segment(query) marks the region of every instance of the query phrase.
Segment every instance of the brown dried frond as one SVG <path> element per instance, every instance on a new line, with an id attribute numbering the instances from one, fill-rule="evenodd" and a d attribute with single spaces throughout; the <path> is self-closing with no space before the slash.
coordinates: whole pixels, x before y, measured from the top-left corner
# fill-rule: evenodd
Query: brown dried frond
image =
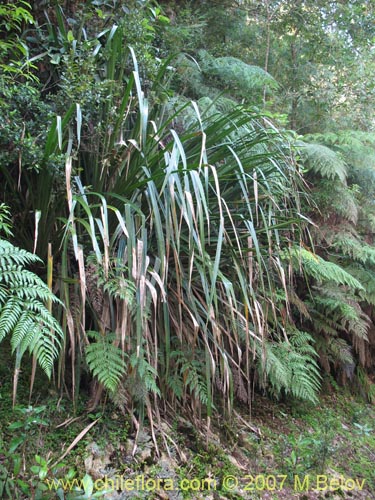
<path id="1" fill-rule="evenodd" d="M 98 270 L 95 264 L 90 262 L 86 267 L 86 283 L 88 296 L 94 310 L 100 318 L 103 310 L 103 290 L 98 285 Z"/>
<path id="2" fill-rule="evenodd" d="M 110 398 L 118 409 L 120 410 L 122 414 L 126 414 L 126 410 L 128 403 L 128 394 L 124 383 L 120 382 L 117 389 L 115 393 L 110 393 Z"/>
<path id="3" fill-rule="evenodd" d="M 288 289 L 288 294 L 289 302 L 296 307 L 301 315 L 308 319 L 312 319 L 309 312 L 304 301 L 300 299 L 294 290 L 290 289 Z"/>
<path id="4" fill-rule="evenodd" d="M 80 324 L 81 312 L 81 300 L 80 295 L 76 286 L 70 284 L 69 289 L 69 304 L 70 312 L 72 316 L 74 323 L 76 326 Z"/>
<path id="5" fill-rule="evenodd" d="M 248 393 L 245 385 L 244 380 L 241 374 L 240 369 L 234 369 L 232 373 L 233 373 L 234 392 L 239 401 L 246 403 L 248 402 Z"/>

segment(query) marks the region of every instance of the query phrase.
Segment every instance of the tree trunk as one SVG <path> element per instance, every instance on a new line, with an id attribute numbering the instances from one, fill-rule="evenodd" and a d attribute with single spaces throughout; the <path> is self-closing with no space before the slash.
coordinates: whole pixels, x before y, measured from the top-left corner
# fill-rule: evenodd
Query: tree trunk
<path id="1" fill-rule="evenodd" d="M 290 46 L 291 54 L 291 63 L 292 67 L 291 76 L 291 104 L 290 121 L 290 125 L 291 129 L 296 130 L 297 128 L 297 112 L 298 102 L 297 79 L 297 64 L 298 66 L 297 58 L 296 35 Z"/>

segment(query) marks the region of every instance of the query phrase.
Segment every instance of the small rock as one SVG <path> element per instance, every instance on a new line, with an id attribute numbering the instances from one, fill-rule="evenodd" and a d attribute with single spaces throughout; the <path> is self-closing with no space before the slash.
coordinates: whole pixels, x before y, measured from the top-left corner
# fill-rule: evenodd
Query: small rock
<path id="1" fill-rule="evenodd" d="M 146 447 L 142 448 L 139 447 L 137 450 L 135 457 L 141 462 L 144 462 L 150 459 L 152 455 L 152 450 L 150 447 Z"/>
<path id="2" fill-rule="evenodd" d="M 84 461 L 86 471 L 94 480 L 102 478 L 103 475 L 107 473 L 108 469 L 107 468 L 111 463 L 111 456 L 114 451 L 113 445 L 109 444 L 102 450 L 95 442 L 91 442 L 86 448 L 88 455 Z"/>

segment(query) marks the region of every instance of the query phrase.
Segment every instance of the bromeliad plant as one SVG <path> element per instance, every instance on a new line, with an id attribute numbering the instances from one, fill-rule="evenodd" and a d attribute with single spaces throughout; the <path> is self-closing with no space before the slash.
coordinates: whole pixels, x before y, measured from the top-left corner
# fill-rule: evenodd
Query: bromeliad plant
<path id="1" fill-rule="evenodd" d="M 196 117 L 185 130 L 178 134 L 171 125 L 186 112 L 186 104 L 169 117 L 164 108 L 145 97 L 134 54 L 130 48 L 135 70 L 125 79 L 111 65 L 114 94 L 103 102 L 101 128 L 92 142 L 87 132 L 90 125 L 81 115 L 77 151 L 66 162 L 67 195 L 69 206 L 63 257 L 64 300 L 67 306 L 70 351 L 76 356 L 85 348 L 87 364 L 102 385 L 119 396 L 119 387 L 125 388 L 126 400 L 147 408 L 150 417 L 153 398 L 159 397 L 191 406 L 196 413 L 203 403 L 209 418 L 218 403 L 230 410 L 235 396 L 249 403 L 251 381 L 259 364 L 266 364 L 267 349 L 274 354 L 257 380 L 264 387 L 282 372 L 270 368 L 270 363 L 289 364 L 284 348 L 295 352 L 301 378 L 285 376 L 273 381 L 279 392 L 285 390 L 314 401 L 319 379 L 314 363 L 308 364 L 298 342 L 288 342 L 288 334 L 296 331 L 288 316 L 288 280 L 285 263 L 280 261 L 281 251 L 300 236 L 299 194 L 303 189 L 303 182 L 293 160 L 287 141 L 263 115 L 239 106 L 223 114 L 208 112 L 202 114 L 194 102 L 190 103 Z M 119 28 L 111 33 L 111 57 L 123 55 Z M 150 91 L 155 96 L 168 69 L 165 64 Z M 72 271 L 76 270 L 77 286 L 72 296 Z M 307 378 L 313 381 L 302 390 L 297 386 Z M 276 352 L 280 341 L 283 345 L 279 358 Z M 71 303 L 77 317 L 70 317 Z M 98 403 L 100 387 L 93 398 Z M 69 257 L 74 252 L 76 264 Z"/>

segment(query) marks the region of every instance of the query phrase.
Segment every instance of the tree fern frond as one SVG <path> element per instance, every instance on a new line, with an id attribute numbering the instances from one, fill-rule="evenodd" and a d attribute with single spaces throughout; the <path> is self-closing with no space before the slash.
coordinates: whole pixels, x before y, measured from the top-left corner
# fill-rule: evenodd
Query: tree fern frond
<path id="1" fill-rule="evenodd" d="M 320 144 L 307 143 L 300 141 L 297 145 L 301 154 L 301 156 L 309 170 L 313 173 L 325 178 L 330 179 L 338 178 L 341 182 L 346 183 L 347 171 L 346 165 L 340 154 L 325 146 Z"/>
<path id="2" fill-rule="evenodd" d="M 300 247 L 293 247 L 290 251 L 290 255 L 295 269 L 302 268 L 306 275 L 311 277 L 320 282 L 327 282 L 331 281 L 340 285 L 346 285 L 355 290 L 364 290 L 362 284 L 343 268 L 335 263 L 325 260 L 307 249 Z"/>
<path id="3" fill-rule="evenodd" d="M 131 367 L 135 370 L 135 376 L 144 388 L 146 392 L 152 392 L 160 396 L 160 390 L 156 383 L 156 379 L 158 374 L 155 368 L 146 360 L 144 356 L 144 352 L 140 350 L 139 354 L 133 353 L 130 358 L 130 363 Z"/>
<path id="4" fill-rule="evenodd" d="M 365 229 L 365 231 L 374 234 L 375 232 L 375 208 L 371 201 L 369 204 L 365 199 L 365 203 L 363 203 L 360 210 L 359 219 L 360 227 Z M 374 187 L 374 194 L 375 192 L 375 168 L 374 171 L 374 181 L 366 185 Z M 368 199 L 372 199 L 374 195 L 370 195 Z"/>
<path id="5" fill-rule="evenodd" d="M 0 308 L 2 304 L 4 304 L 8 296 L 8 287 L 7 287 L 0 283 Z"/>
<path id="6" fill-rule="evenodd" d="M 28 336 L 35 328 L 35 323 L 32 316 L 29 311 L 23 310 L 21 314 L 18 319 L 17 324 L 14 326 L 11 341 L 12 350 L 15 351 Z M 24 349 L 21 349 L 21 353 L 23 354 L 31 342 L 26 340 L 26 345 Z"/>
<path id="7" fill-rule="evenodd" d="M 290 385 L 290 372 L 287 365 L 285 364 L 280 348 L 280 352 L 278 352 L 280 345 L 273 346 L 271 343 L 264 346 L 265 350 L 265 362 L 259 364 L 259 371 L 262 379 L 265 385 L 270 384 L 277 397 L 280 395 L 282 389 L 285 388 L 289 389 Z"/>
<path id="8" fill-rule="evenodd" d="M 12 235 L 11 228 L 11 217 L 10 213 L 9 208 L 6 204 L 2 203 L 0 205 L 0 233 L 2 233 L 6 236 L 10 236 Z"/>
<path id="9" fill-rule="evenodd" d="M 334 212 L 341 217 L 355 224 L 357 223 L 359 214 L 359 207 L 358 202 L 353 192 L 346 186 L 333 180 L 324 179 L 314 184 L 314 201 L 319 208 L 319 210 L 325 220 L 326 219 L 330 218 Z"/>
<path id="10" fill-rule="evenodd" d="M 46 284 L 41 281 L 37 284 L 33 283 L 27 283 L 27 279 L 23 285 L 20 283 L 16 283 L 12 289 L 13 295 L 21 300 L 28 301 L 35 304 L 38 303 L 35 301 L 42 301 L 46 303 L 49 301 L 56 302 L 60 303 L 59 299 L 55 296 L 51 297 L 51 293 Z"/>
<path id="11" fill-rule="evenodd" d="M 53 366 L 53 362 L 58 355 L 60 346 L 56 341 L 56 338 L 52 330 L 44 325 L 34 324 L 34 328 L 31 336 L 21 343 L 21 348 L 24 350 L 29 349 L 37 359 L 39 364 L 49 377 L 51 373 L 51 367 Z"/>
<path id="12" fill-rule="evenodd" d="M 289 368 L 291 372 L 290 384 L 291 383 L 290 391 L 285 391 L 291 393 L 296 398 L 297 398 L 315 403 L 318 401 L 317 393 L 318 394 L 321 386 L 320 381 L 321 377 L 319 367 L 316 361 L 309 356 L 302 356 L 297 353 L 293 353 L 289 356 L 288 363 L 290 364 Z"/>
<path id="13" fill-rule="evenodd" d="M 181 399 L 183 395 L 184 384 L 183 383 L 182 376 L 178 373 L 176 372 L 171 374 L 172 375 L 167 378 L 167 383 L 168 387 L 172 390 L 173 394 L 179 399 Z"/>
<path id="14" fill-rule="evenodd" d="M 369 328 L 370 322 L 369 318 L 362 312 L 358 304 L 353 303 L 353 304 L 332 298 L 315 295 L 314 300 L 315 306 L 319 308 L 323 313 L 325 315 L 331 318 L 339 326 L 340 330 L 347 332 L 362 338 L 367 339 L 367 333 Z"/>
<path id="15" fill-rule="evenodd" d="M 312 336 L 308 333 L 304 331 L 297 330 L 293 330 L 288 337 L 290 344 L 298 349 L 298 352 L 307 354 L 309 353 L 316 357 L 316 352 L 313 343 L 315 342 Z"/>
<path id="16" fill-rule="evenodd" d="M 233 110 L 233 109 L 236 104 L 232 99 L 223 96 L 219 96 L 214 102 L 215 106 L 219 113 L 227 113 Z"/>
<path id="17" fill-rule="evenodd" d="M 353 356 L 352 349 L 348 343 L 344 339 L 340 338 L 330 338 L 327 343 L 328 347 L 328 351 L 331 357 L 332 361 L 337 362 L 343 365 L 355 365 L 354 357 Z"/>
<path id="18" fill-rule="evenodd" d="M 177 73 L 178 77 L 183 83 L 183 85 L 188 87 L 194 95 L 198 97 L 207 96 L 215 94 L 215 89 L 206 85 L 204 81 L 203 74 L 200 67 L 197 62 L 188 57 L 184 55 L 180 55 L 177 60 Z M 216 90 L 217 94 L 219 94 L 218 88 Z M 179 105 L 177 109 L 181 109 Z"/>
<path id="19" fill-rule="evenodd" d="M 358 366 L 356 371 L 357 379 L 361 387 L 364 391 L 367 396 L 368 400 L 371 404 L 375 404 L 375 385 L 371 378 L 370 377 L 362 367 Z"/>
<path id="20" fill-rule="evenodd" d="M 134 300 L 136 288 L 133 282 L 125 277 L 128 273 L 128 269 L 124 265 L 119 258 L 110 258 L 108 268 L 104 271 L 103 265 L 97 261 L 96 256 L 93 254 L 87 258 L 88 268 L 86 272 L 89 278 L 88 281 L 88 291 L 94 300 L 99 296 L 103 296 L 103 292 L 107 292 L 109 297 L 125 301 L 128 306 L 131 306 Z M 94 280 L 90 279 L 91 275 L 93 275 Z"/>
<path id="21" fill-rule="evenodd" d="M 336 322 L 329 319 L 323 314 L 311 308 L 310 310 L 313 318 L 313 325 L 314 331 L 318 333 L 322 333 L 329 337 L 333 337 L 337 336 L 337 333 L 340 327 Z"/>
<path id="22" fill-rule="evenodd" d="M 310 314 L 305 302 L 305 301 L 301 300 L 293 289 L 288 289 L 288 299 L 290 303 L 291 304 L 295 306 L 300 314 L 307 319 L 310 319 Z"/>
<path id="23" fill-rule="evenodd" d="M 316 339 L 316 348 L 320 355 L 321 359 L 325 358 L 330 363 L 334 363 L 335 365 L 350 366 L 355 366 L 355 361 L 353 356 L 353 352 L 352 348 L 345 339 L 337 337 L 331 336 L 327 337 L 323 336 L 318 336 Z M 324 367 L 329 373 L 330 369 L 329 364 Z"/>
<path id="24" fill-rule="evenodd" d="M 346 268 L 347 272 L 348 272 L 359 281 L 360 281 L 364 288 L 364 290 L 359 290 L 358 294 L 361 300 L 365 301 L 372 305 L 375 305 L 375 272 L 369 268 L 365 268 L 360 264 L 355 265 L 354 263 Z"/>
<path id="25" fill-rule="evenodd" d="M 204 51 L 199 52 L 203 73 L 210 77 L 217 77 L 224 87 L 228 87 L 235 88 L 238 94 L 244 97 L 248 96 L 252 91 L 261 89 L 266 86 L 272 89 L 278 88 L 278 84 L 272 76 L 260 67 L 247 64 L 241 60 L 230 56 L 215 58 Z"/>
<path id="26" fill-rule="evenodd" d="M 352 260 L 361 262 L 365 264 L 375 265 L 375 249 L 374 247 L 363 242 L 356 238 L 351 234 L 343 232 L 337 233 L 332 242 L 332 246 L 350 257 Z"/>
<path id="27" fill-rule="evenodd" d="M 28 301 L 23 300 L 22 304 L 25 309 L 31 312 L 36 322 L 40 323 L 47 326 L 53 330 L 58 330 L 59 324 L 57 320 L 51 315 L 49 311 L 46 307 L 42 302 L 38 302 L 31 299 L 27 300 Z M 57 342 L 59 339 L 57 337 Z"/>

